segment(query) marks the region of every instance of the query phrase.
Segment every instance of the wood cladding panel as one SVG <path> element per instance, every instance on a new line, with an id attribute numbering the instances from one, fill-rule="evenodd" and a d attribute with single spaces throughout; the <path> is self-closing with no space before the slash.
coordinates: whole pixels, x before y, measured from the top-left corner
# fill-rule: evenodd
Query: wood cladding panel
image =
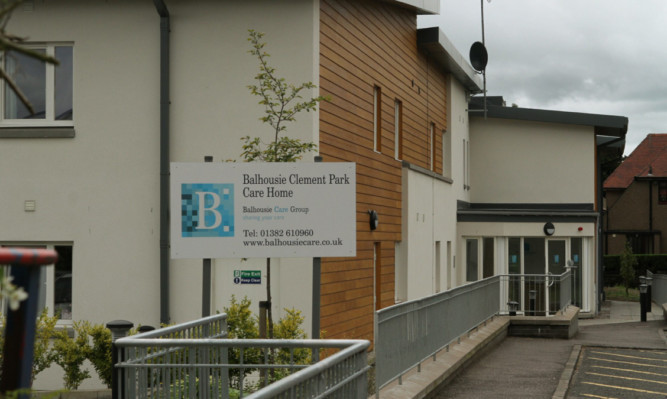
<path id="1" fill-rule="evenodd" d="M 446 126 L 446 103 L 445 76 L 417 49 L 416 32 L 416 15 L 414 11 L 378 0 L 320 0 L 320 95 L 329 96 L 330 100 L 320 103 L 320 137 L 319 150 L 325 161 L 340 161 L 357 162 L 357 256 L 352 258 L 326 258 L 322 260 L 321 293 L 321 327 L 327 338 L 360 338 L 373 340 L 374 296 L 378 296 L 380 307 L 394 305 L 395 267 L 395 243 L 402 240 L 402 162 L 395 159 L 395 100 L 402 102 L 402 159 L 430 170 L 430 146 L 434 146 L 435 170 L 442 171 L 442 145 L 441 132 Z M 381 148 L 374 152 L 374 86 L 381 87 Z M 371 208 L 379 213 L 380 223 L 378 230 L 370 231 L 368 212 Z M 379 271 L 375 267 L 374 252 L 375 244 L 379 244 Z M 432 122 L 436 127 L 433 144 L 430 140 L 429 129 Z M 379 280 L 379 291 L 374 290 Z"/>

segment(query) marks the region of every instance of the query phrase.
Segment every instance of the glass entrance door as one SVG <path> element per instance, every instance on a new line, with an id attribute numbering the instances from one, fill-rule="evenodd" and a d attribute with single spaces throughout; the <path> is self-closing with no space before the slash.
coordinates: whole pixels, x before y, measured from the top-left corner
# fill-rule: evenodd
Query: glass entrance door
<path id="1" fill-rule="evenodd" d="M 547 268 L 546 273 L 548 276 L 546 283 L 548 287 L 548 295 L 546 299 L 547 306 L 550 313 L 554 313 L 558 311 L 560 303 L 560 288 L 558 284 L 555 284 L 555 276 L 558 276 L 562 274 L 566 271 L 566 241 L 563 239 L 549 239 L 547 242 Z"/>

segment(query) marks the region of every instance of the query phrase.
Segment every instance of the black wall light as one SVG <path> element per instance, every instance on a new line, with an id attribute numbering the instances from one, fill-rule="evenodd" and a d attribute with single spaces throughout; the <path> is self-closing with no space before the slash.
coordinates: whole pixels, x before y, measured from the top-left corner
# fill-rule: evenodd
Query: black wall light
<path id="1" fill-rule="evenodd" d="M 374 210 L 369 210 L 368 212 L 370 216 L 369 220 L 370 222 L 370 229 L 372 230 L 376 230 L 379 224 L 378 215 L 376 211 Z"/>
<path id="2" fill-rule="evenodd" d="M 551 222 L 547 222 L 544 226 L 543 230 L 546 235 L 549 236 L 553 235 L 555 232 L 555 227 Z"/>

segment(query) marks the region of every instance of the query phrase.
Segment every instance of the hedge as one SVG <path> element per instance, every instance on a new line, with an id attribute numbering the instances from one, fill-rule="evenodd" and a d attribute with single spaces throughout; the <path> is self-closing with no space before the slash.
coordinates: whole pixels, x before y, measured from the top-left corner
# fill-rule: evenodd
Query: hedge
<path id="1" fill-rule="evenodd" d="M 635 255 L 638 261 L 638 266 L 636 270 L 636 276 L 646 276 L 646 270 L 659 274 L 667 274 L 667 254 L 647 255 L 640 254 Z M 624 285 L 620 276 L 620 255 L 607 255 L 603 257 L 604 269 L 604 286 L 609 286 Z M 638 278 L 634 285 L 634 287 L 638 286 Z"/>

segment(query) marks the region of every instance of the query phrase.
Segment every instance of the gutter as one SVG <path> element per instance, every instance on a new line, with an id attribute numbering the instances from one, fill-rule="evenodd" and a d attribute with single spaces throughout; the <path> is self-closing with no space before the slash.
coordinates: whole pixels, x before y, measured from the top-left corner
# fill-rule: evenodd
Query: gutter
<path id="1" fill-rule="evenodd" d="M 169 67 L 170 33 L 170 17 L 169 12 L 163 0 L 152 0 L 160 17 L 160 324 L 169 324 L 170 320 L 169 313 L 169 260 L 169 176 L 170 131 L 169 122 L 170 117 L 169 106 L 169 82 L 170 72 Z"/>

